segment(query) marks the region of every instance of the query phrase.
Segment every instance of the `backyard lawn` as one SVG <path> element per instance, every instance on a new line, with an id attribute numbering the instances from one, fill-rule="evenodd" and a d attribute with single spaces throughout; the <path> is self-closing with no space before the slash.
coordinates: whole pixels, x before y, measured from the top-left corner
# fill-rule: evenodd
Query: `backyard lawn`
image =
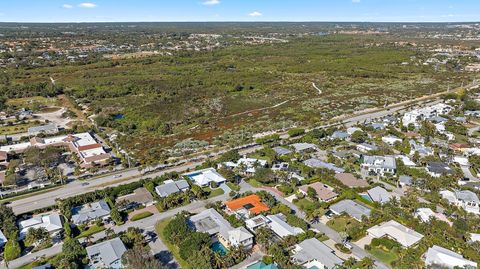
<path id="1" fill-rule="evenodd" d="M 77 239 L 89 236 L 100 232 L 106 229 L 105 228 L 104 226 L 100 226 L 94 225 L 92 226 L 91 226 L 86 230 L 80 233 L 76 238 Z"/>
<path id="2" fill-rule="evenodd" d="M 231 182 L 228 182 L 226 183 L 228 187 L 234 191 L 238 191 L 237 192 L 240 190 L 240 186 L 238 186 L 238 185 Z"/>
<path id="3" fill-rule="evenodd" d="M 181 268 L 187 269 L 191 268 L 188 265 L 180 256 L 178 247 L 173 245 L 167 241 L 163 233 L 164 228 L 165 228 L 172 219 L 173 218 L 168 218 L 163 220 L 156 223 L 155 228 L 157 234 L 162 241 L 167 247 L 175 258 L 176 260 L 179 264 Z"/>
<path id="4" fill-rule="evenodd" d="M 203 188 L 203 190 L 209 192 L 209 194 L 208 198 L 210 198 L 218 196 L 224 194 L 224 190 L 220 188 L 212 189 L 209 187 L 205 187 L 207 188 Z"/>
<path id="5" fill-rule="evenodd" d="M 132 216 L 130 220 L 132 221 L 136 221 L 149 217 L 153 215 L 153 213 L 148 211 L 144 211 L 146 212 L 142 212 Z"/>
<path id="6" fill-rule="evenodd" d="M 375 247 L 368 251 L 380 261 L 386 264 L 391 265 L 392 262 L 397 260 L 398 258 L 396 251 L 392 250 L 393 251 L 387 251 L 380 247 Z"/>

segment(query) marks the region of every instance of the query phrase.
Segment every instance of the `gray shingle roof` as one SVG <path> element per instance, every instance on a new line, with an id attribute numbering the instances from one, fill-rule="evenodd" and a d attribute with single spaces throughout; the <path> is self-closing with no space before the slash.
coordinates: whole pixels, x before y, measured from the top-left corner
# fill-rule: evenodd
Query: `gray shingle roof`
<path id="1" fill-rule="evenodd" d="M 113 239 L 106 241 L 90 246 L 86 248 L 87 253 L 91 261 L 94 260 L 93 256 L 99 255 L 99 257 L 105 266 L 107 267 L 118 260 L 121 259 L 122 255 L 127 251 L 122 241 L 118 237 Z"/>
<path id="2" fill-rule="evenodd" d="M 283 156 L 281 155 L 286 155 L 291 153 L 291 150 L 288 149 L 283 147 L 274 147 L 273 149 L 276 153 L 278 155 Z"/>
<path id="3" fill-rule="evenodd" d="M 72 215 L 71 219 L 74 224 L 79 224 L 107 216 L 110 214 L 110 209 L 108 205 L 104 200 L 100 200 L 100 201 L 89 204 L 83 205 L 72 209 Z"/>
<path id="4" fill-rule="evenodd" d="M 189 183 L 185 180 L 177 180 L 179 181 L 174 181 L 163 183 L 165 184 L 160 185 L 155 188 L 156 193 L 161 197 L 166 197 L 172 194 L 177 193 L 181 191 L 189 188 Z"/>
<path id="5" fill-rule="evenodd" d="M 311 238 L 303 241 L 296 246 L 300 249 L 293 256 L 294 259 L 301 264 L 303 264 L 311 261 L 316 260 L 323 264 L 327 269 L 331 269 L 343 263 L 343 261 L 333 253 L 333 250 L 315 238 Z"/>
<path id="6" fill-rule="evenodd" d="M 354 218 L 361 221 L 363 216 L 370 216 L 371 211 L 370 209 L 351 200 L 343 200 L 331 206 L 330 205 L 330 210 L 335 213 L 337 214 L 341 214 L 345 212 L 345 213 Z"/>
<path id="7" fill-rule="evenodd" d="M 342 173 L 346 171 L 342 168 L 338 167 L 333 164 L 324 162 L 320 160 L 315 158 L 310 158 L 312 159 L 305 160 L 304 163 L 307 166 L 314 168 L 325 168 L 333 171 L 337 173 Z"/>

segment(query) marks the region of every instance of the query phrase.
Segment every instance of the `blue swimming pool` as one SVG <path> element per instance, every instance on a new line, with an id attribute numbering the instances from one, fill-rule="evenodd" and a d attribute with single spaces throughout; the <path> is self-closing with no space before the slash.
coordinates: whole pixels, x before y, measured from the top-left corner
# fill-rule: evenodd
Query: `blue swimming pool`
<path id="1" fill-rule="evenodd" d="M 364 193 L 365 194 L 361 194 L 360 193 L 361 197 L 370 202 L 374 202 L 373 201 L 368 194 Z"/>
<path id="2" fill-rule="evenodd" d="M 216 252 L 220 254 L 222 256 L 226 256 L 224 255 L 228 254 L 228 250 L 224 245 L 217 241 L 211 245 L 211 249 Z"/>

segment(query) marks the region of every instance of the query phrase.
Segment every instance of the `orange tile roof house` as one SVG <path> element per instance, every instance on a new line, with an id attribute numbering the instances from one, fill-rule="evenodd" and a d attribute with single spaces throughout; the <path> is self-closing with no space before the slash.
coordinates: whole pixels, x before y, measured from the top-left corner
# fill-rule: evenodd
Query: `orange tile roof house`
<path id="1" fill-rule="evenodd" d="M 241 215 L 255 215 L 271 210 L 268 206 L 262 202 L 260 197 L 255 194 L 250 195 L 233 200 L 225 202 L 227 209 L 232 212 Z"/>

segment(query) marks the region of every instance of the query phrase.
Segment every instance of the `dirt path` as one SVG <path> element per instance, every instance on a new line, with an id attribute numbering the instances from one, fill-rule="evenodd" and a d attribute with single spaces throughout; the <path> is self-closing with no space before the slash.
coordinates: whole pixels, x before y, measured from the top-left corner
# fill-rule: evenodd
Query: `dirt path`
<path id="1" fill-rule="evenodd" d="M 312 86 L 318 91 L 320 95 L 322 94 L 322 90 L 318 88 L 314 82 L 312 82 Z"/>

